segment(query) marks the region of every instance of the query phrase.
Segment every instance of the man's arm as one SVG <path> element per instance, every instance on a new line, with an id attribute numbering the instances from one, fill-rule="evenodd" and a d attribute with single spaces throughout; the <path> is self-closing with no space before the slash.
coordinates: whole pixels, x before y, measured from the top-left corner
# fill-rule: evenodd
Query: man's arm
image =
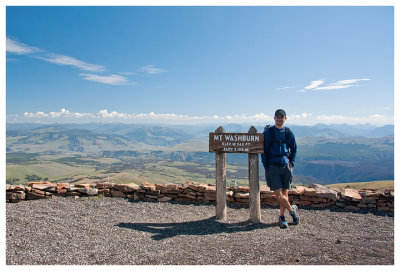
<path id="1" fill-rule="evenodd" d="M 293 165 L 295 162 L 297 151 L 297 146 L 294 134 L 291 131 L 290 136 L 291 136 L 290 141 L 289 147 L 290 149 L 290 155 L 289 160 Z"/>
<path id="2" fill-rule="evenodd" d="M 264 135 L 264 152 L 265 153 L 261 154 L 262 162 L 265 168 L 267 169 L 269 165 L 268 160 L 269 159 L 268 152 L 269 141 L 270 139 L 268 129 L 265 129 L 263 133 Z"/>

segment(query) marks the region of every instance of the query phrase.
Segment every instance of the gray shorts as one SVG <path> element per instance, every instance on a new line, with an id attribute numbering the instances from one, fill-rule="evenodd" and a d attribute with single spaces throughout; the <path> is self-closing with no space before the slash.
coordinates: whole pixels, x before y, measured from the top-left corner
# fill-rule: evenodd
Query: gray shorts
<path id="1" fill-rule="evenodd" d="M 290 165 L 283 165 L 281 166 L 271 165 L 270 164 L 268 172 L 266 169 L 265 173 L 267 185 L 269 186 L 272 191 L 277 190 L 282 188 L 289 189 L 292 182 L 293 176 L 292 169 Z"/>

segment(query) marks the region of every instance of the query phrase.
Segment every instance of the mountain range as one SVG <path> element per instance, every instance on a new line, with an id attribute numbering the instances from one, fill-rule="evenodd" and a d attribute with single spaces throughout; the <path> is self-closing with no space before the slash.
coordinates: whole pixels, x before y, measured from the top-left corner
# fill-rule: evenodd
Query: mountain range
<path id="1" fill-rule="evenodd" d="M 35 154 L 68 155 L 75 156 L 86 155 L 100 157 L 152 157 L 157 159 L 198 163 L 212 164 L 215 155 L 208 152 L 208 133 L 214 131 L 217 127 L 210 125 L 163 125 L 113 124 L 90 123 L 86 124 L 7 124 L 7 163 L 12 162 L 11 157 L 15 157 L 16 153 Z M 394 179 L 394 125 L 387 125 L 379 128 L 371 125 L 360 125 L 356 126 L 342 125 L 327 125 L 319 124 L 314 126 L 289 126 L 296 136 L 298 147 L 298 156 L 295 169 L 296 176 L 303 182 L 314 182 L 325 183 L 367 181 L 389 179 Z M 235 124 L 227 124 L 223 126 L 227 132 L 247 132 L 251 125 Z M 245 167 L 248 159 L 245 155 L 227 154 L 229 163 L 236 163 Z M 264 127 L 256 126 L 259 132 L 263 132 Z"/>

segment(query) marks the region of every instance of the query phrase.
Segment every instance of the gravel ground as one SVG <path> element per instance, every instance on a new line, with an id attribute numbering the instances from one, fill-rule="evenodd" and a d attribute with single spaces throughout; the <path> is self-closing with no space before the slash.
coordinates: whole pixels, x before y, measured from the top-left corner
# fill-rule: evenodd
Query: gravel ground
<path id="1" fill-rule="evenodd" d="M 215 221 L 215 206 L 206 204 L 179 204 L 169 203 L 135 202 L 120 198 L 87 198 L 83 199 L 63 198 L 56 199 L 40 200 L 6 204 L 6 264 L 11 265 L 105 265 L 204 265 L 227 265 L 246 264 L 257 265 L 284 264 L 351 264 L 394 265 L 394 222 L 393 213 L 373 211 L 357 212 L 332 209 L 320 209 L 300 208 L 299 212 L 301 220 L 299 225 L 291 225 L 286 229 L 280 229 L 277 224 L 278 208 L 266 207 L 261 209 L 262 224 L 252 224 L 248 222 L 249 212 L 248 208 L 228 207 L 226 222 Z"/>

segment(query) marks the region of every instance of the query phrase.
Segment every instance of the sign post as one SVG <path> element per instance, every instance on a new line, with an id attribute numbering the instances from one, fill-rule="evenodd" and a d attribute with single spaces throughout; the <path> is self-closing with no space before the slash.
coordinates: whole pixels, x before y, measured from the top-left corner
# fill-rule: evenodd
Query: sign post
<path id="1" fill-rule="evenodd" d="M 250 201 L 249 199 L 250 211 L 250 220 L 254 223 L 261 223 L 260 200 L 259 175 L 259 164 L 258 153 L 263 153 L 264 145 L 264 138 L 262 133 L 258 133 L 254 126 L 251 127 L 248 133 L 225 133 L 224 127 L 220 126 L 215 132 L 209 134 L 209 152 L 216 152 L 216 218 L 220 220 L 226 220 L 226 153 L 248 153 L 249 175 Z"/>
<path id="2" fill-rule="evenodd" d="M 216 152 L 216 218 L 220 220 L 226 220 L 226 153 L 222 152 Z M 215 131 L 217 135 L 222 136 L 225 132 L 224 128 L 221 126 Z"/>
<path id="3" fill-rule="evenodd" d="M 258 154 L 250 153 L 248 155 L 248 169 L 249 187 L 250 191 L 249 198 L 250 221 L 254 223 L 261 223 L 260 197 L 259 174 L 259 161 Z M 249 134 L 256 134 L 257 132 L 256 127 L 252 126 L 249 131 Z"/>

